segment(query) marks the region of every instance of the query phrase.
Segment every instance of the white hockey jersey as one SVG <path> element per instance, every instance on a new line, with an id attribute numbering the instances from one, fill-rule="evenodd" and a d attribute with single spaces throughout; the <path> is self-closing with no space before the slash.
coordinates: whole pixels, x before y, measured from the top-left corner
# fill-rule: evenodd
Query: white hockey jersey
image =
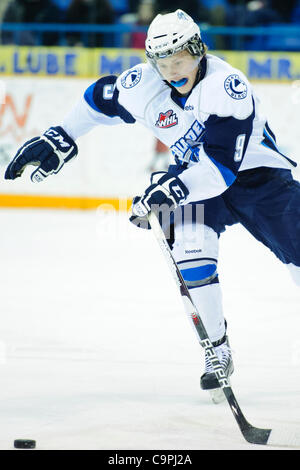
<path id="1" fill-rule="evenodd" d="M 238 172 L 249 169 L 264 166 L 290 169 L 297 165 L 279 152 L 274 135 L 268 125 L 265 117 L 261 114 L 259 101 L 245 75 L 214 55 L 207 55 L 201 62 L 201 71 L 200 80 L 187 97 L 182 97 L 176 89 L 163 80 L 155 69 L 148 64 L 141 64 L 126 71 L 118 77 L 113 76 L 103 77 L 87 89 L 83 98 L 67 116 L 62 125 L 68 134 L 75 139 L 98 124 L 113 125 L 123 122 L 132 123 L 139 122 L 151 130 L 155 136 L 170 148 L 174 156 L 180 178 L 189 190 L 189 195 L 185 203 L 211 198 L 223 193 L 235 180 Z"/>

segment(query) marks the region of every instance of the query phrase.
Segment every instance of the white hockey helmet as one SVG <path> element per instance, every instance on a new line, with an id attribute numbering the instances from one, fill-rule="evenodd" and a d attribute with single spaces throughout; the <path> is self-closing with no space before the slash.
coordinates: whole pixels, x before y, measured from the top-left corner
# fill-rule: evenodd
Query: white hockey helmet
<path id="1" fill-rule="evenodd" d="M 195 23 L 191 17 L 182 10 L 178 9 L 174 12 L 165 14 L 158 14 L 151 23 L 149 27 L 145 44 L 146 48 L 146 56 L 154 66 L 157 59 L 165 58 L 185 49 L 192 55 L 202 57 L 205 51 L 205 46 L 201 39 L 200 27 Z"/>

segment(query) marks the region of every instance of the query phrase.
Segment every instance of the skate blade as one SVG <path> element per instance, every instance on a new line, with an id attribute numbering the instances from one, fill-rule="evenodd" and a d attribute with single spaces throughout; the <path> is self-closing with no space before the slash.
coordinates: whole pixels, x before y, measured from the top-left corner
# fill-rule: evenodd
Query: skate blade
<path id="1" fill-rule="evenodd" d="M 212 401 L 215 404 L 219 404 L 225 401 L 226 398 L 223 392 L 222 388 L 216 388 L 218 389 L 213 389 L 209 391 Z"/>

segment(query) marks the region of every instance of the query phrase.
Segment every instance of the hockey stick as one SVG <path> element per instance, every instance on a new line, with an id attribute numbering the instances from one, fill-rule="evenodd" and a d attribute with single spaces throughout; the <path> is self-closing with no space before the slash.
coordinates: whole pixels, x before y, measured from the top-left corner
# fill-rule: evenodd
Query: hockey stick
<path id="1" fill-rule="evenodd" d="M 222 368 L 217 355 L 211 342 L 197 309 L 194 304 L 184 280 L 178 267 L 174 259 L 162 229 L 155 213 L 151 212 L 148 215 L 148 221 L 165 257 L 175 280 L 180 290 L 181 295 L 187 311 L 189 314 L 194 325 L 200 341 L 201 346 L 206 350 L 210 358 L 216 376 L 238 425 L 246 441 L 253 444 L 268 444 L 272 429 L 263 429 L 252 426 L 246 419 L 241 410 Z"/>

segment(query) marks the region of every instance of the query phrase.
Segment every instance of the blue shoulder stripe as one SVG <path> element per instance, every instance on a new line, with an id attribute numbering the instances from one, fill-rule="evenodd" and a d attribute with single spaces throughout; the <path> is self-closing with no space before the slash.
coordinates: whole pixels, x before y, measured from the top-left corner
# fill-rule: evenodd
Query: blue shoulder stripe
<path id="1" fill-rule="evenodd" d="M 101 78 L 96 82 L 89 86 L 86 90 L 84 94 L 84 98 L 91 108 L 98 112 L 103 114 L 109 117 L 120 117 L 124 122 L 129 123 L 135 123 L 135 119 L 118 101 L 119 91 L 115 88 L 115 84 L 117 77 L 113 75 L 109 75 Z"/>
<path id="2" fill-rule="evenodd" d="M 96 105 L 94 101 L 93 95 L 96 83 L 91 84 L 86 90 L 84 94 L 84 98 L 87 103 L 95 110 L 99 112 L 100 111 L 98 107 Z"/>

